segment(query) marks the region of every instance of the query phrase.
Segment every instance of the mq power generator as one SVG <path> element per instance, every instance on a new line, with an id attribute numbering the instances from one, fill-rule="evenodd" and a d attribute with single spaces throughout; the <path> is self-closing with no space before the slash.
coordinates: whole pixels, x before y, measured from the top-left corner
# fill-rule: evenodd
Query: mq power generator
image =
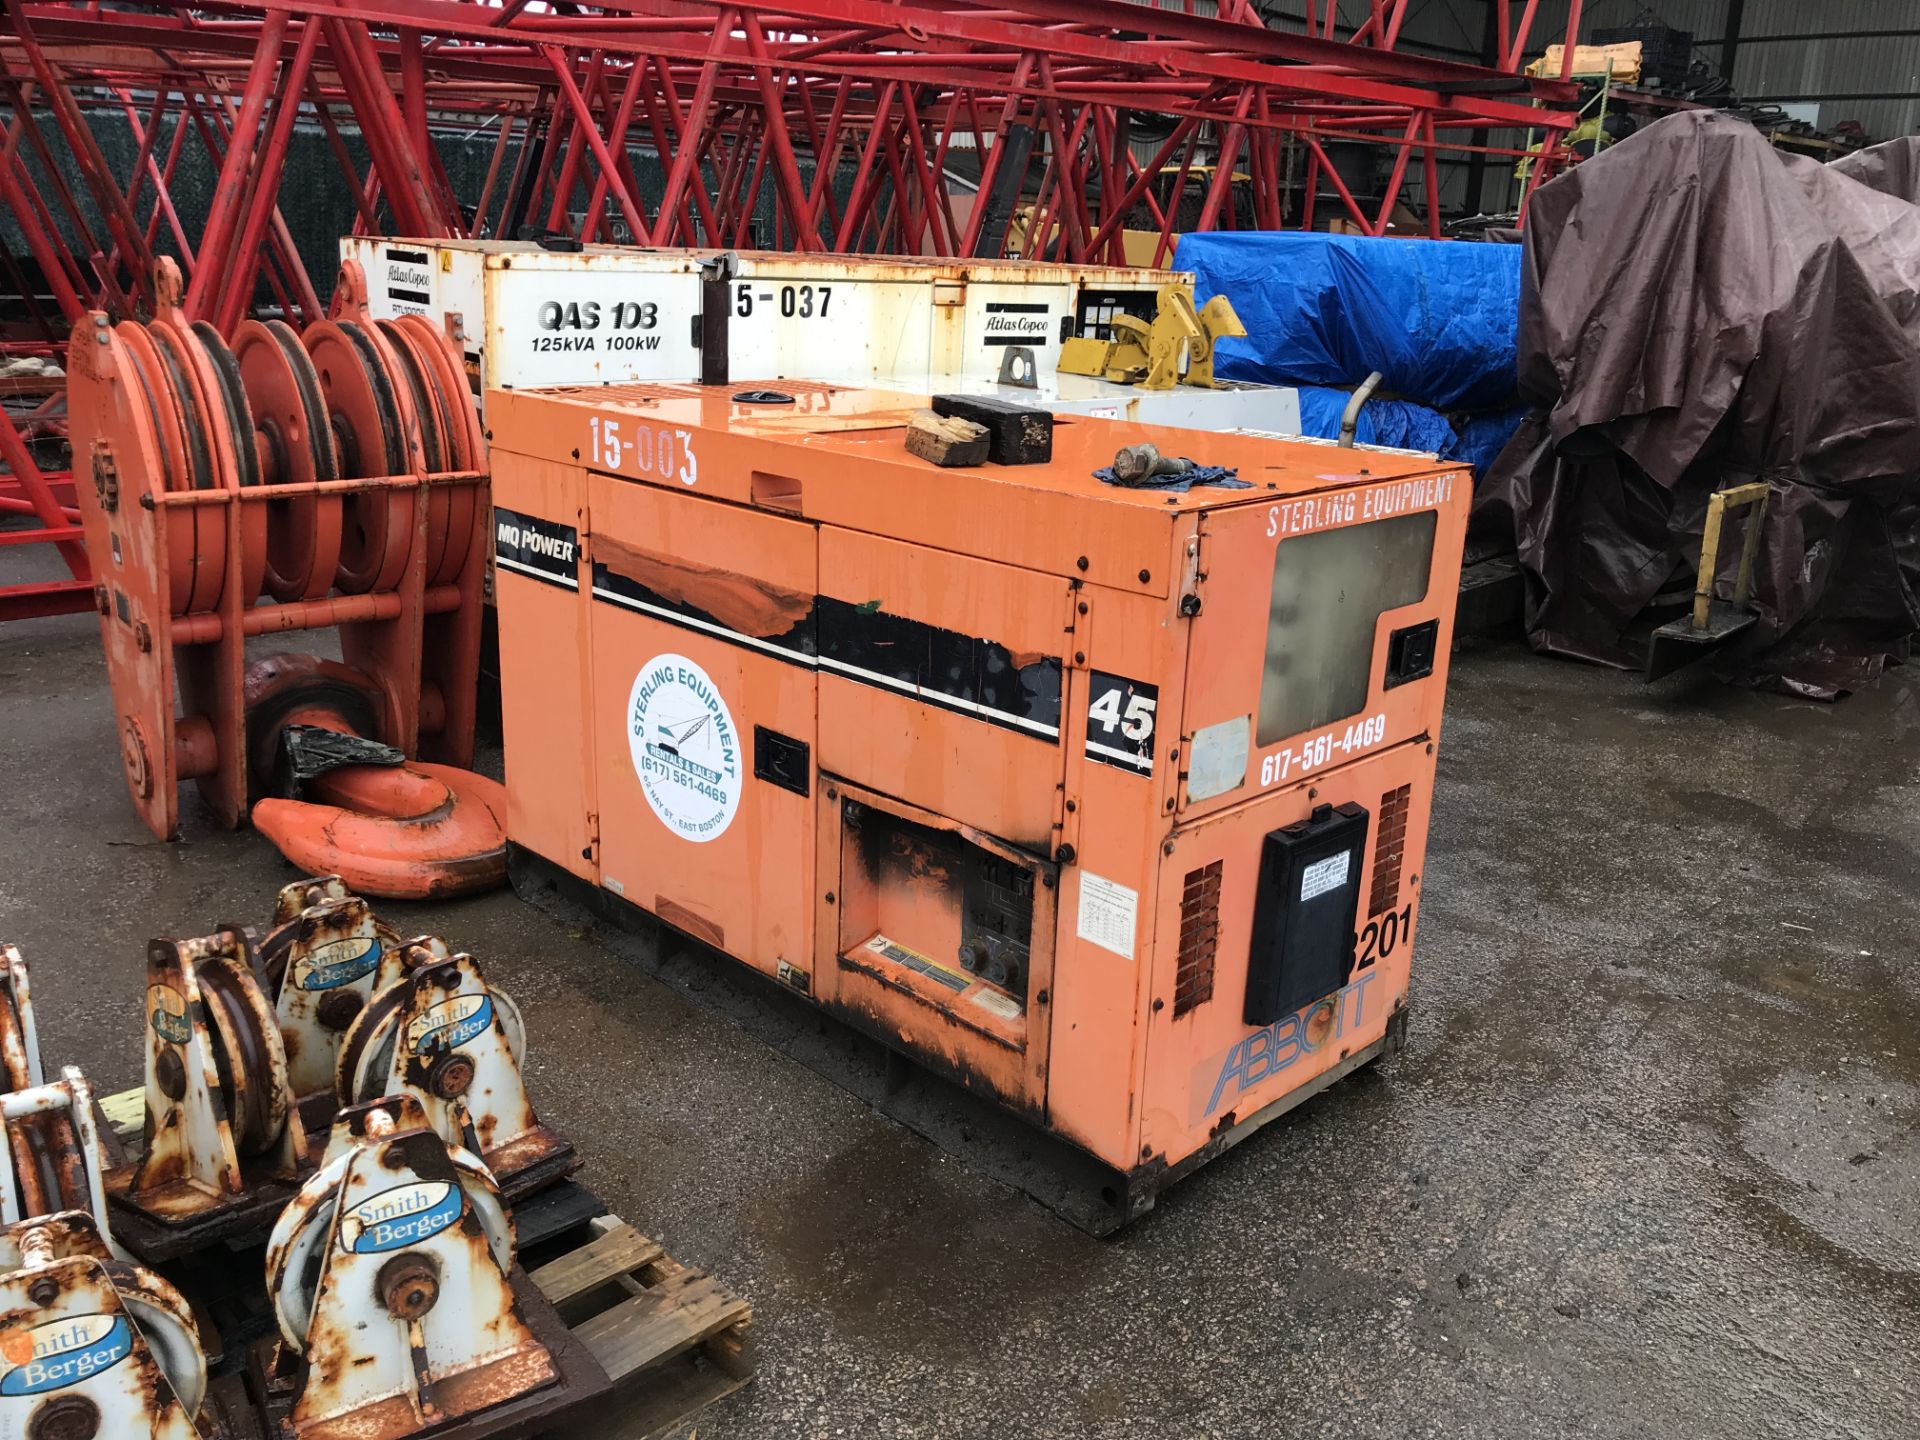
<path id="1" fill-rule="evenodd" d="M 941 469 L 906 452 L 905 426 L 927 397 L 785 382 L 778 392 L 657 383 L 490 394 L 509 828 L 518 863 L 569 875 L 614 906 L 636 906 L 1063 1140 L 1101 1167 L 1100 1200 L 1062 1212 L 1096 1232 L 1124 1224 L 1174 1179 L 1400 1042 L 1470 484 L 1464 470 L 1403 453 L 1060 416 L 1046 463 Z M 1127 489 L 1096 478 L 1121 446 L 1142 443 L 1235 472 L 1244 488 Z"/>

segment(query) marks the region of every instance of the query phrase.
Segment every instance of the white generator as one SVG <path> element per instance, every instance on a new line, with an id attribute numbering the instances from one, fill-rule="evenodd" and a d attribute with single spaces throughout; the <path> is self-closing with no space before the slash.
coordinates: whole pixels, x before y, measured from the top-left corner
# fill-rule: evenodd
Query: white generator
<path id="1" fill-rule="evenodd" d="M 1028 386 L 998 376 L 967 373 L 894 378 L 892 387 L 913 393 L 968 395 L 1046 410 L 1058 414 L 1124 420 L 1171 428 L 1298 437 L 1301 427 L 1299 396 L 1295 388 L 1222 380 L 1210 388 L 1184 385 L 1158 390 L 1070 373 L 1042 373 Z"/>
<path id="2" fill-rule="evenodd" d="M 535 242 L 345 237 L 341 257 L 359 262 L 365 273 L 375 318 L 458 316 L 475 390 L 702 379 L 704 355 L 725 354 L 730 379 L 798 379 L 859 384 L 938 374 L 996 378 L 1008 347 L 1030 348 L 1042 375 L 1051 375 L 1062 338 L 1095 331 L 1120 310 L 1152 320 L 1159 288 L 1178 276 L 1152 269 L 980 260 L 881 258 L 601 246 L 549 248 Z"/>

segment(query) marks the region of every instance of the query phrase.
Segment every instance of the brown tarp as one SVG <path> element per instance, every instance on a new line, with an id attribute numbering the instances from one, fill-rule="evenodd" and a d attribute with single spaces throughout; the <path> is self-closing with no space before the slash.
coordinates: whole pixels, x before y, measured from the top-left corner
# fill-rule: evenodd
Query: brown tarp
<path id="1" fill-rule="evenodd" d="M 1829 167 L 1832 172 L 1844 174 L 1876 190 L 1920 205 L 1920 136 L 1901 138 L 1863 149 L 1834 161 Z"/>
<path id="2" fill-rule="evenodd" d="M 1920 209 L 1910 202 L 1920 161 L 1910 141 L 1853 157 L 1846 170 L 1780 154 L 1749 123 L 1710 112 L 1671 115 L 1545 186 L 1532 198 L 1525 238 L 1518 362 L 1521 390 L 1538 409 L 1495 463 L 1476 498 L 1476 534 L 1511 538 L 1528 579 L 1527 627 L 1535 648 L 1631 667 L 1639 657 L 1622 635 L 1658 594 L 1691 585 L 1707 498 L 1715 490 L 1761 478 L 1771 487 L 1754 594 L 1762 618 L 1719 662 L 1734 679 L 1827 697 L 1873 682 L 1889 660 L 1903 660 L 1920 618 Z M 1736 522 L 1722 545 L 1722 577 L 1730 582 L 1742 531 Z"/>

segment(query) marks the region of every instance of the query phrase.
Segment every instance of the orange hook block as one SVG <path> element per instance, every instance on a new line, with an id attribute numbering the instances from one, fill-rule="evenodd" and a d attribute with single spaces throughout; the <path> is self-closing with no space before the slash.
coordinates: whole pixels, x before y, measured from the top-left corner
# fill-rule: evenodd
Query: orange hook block
<path id="1" fill-rule="evenodd" d="M 506 791 L 496 780 L 456 767 L 418 762 L 397 766 L 348 765 L 308 780 L 303 788 L 312 799 L 264 799 L 253 807 L 252 822 L 296 866 L 311 874 L 336 874 L 356 893 L 396 899 L 423 899 L 475 893 L 500 886 L 506 879 Z"/>

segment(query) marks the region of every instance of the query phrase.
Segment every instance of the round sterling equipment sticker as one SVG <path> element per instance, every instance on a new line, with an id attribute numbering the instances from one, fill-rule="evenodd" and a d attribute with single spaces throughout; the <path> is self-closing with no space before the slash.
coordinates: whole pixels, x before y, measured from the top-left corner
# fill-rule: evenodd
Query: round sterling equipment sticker
<path id="1" fill-rule="evenodd" d="M 632 686 L 627 713 L 631 759 L 644 794 L 659 819 L 681 837 L 704 844 L 726 831 L 736 812 L 742 788 L 741 743 L 733 719 L 715 683 L 698 664 L 678 654 L 663 654 L 644 664 Z"/>

